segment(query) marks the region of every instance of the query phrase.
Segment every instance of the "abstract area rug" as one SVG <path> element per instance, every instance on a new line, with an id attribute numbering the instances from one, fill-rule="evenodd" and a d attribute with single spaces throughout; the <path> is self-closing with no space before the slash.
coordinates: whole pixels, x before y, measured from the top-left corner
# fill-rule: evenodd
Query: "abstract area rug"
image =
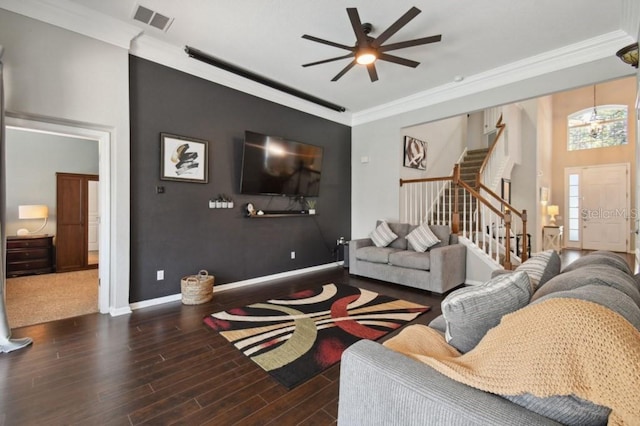
<path id="1" fill-rule="evenodd" d="M 321 372 L 339 361 L 344 349 L 361 339 L 376 340 L 428 311 L 430 307 L 385 296 L 367 290 L 345 285 L 327 284 L 322 287 L 301 291 L 286 297 L 216 313 L 204 318 L 204 323 L 221 334 L 252 360 L 287 388 L 292 388 Z"/>

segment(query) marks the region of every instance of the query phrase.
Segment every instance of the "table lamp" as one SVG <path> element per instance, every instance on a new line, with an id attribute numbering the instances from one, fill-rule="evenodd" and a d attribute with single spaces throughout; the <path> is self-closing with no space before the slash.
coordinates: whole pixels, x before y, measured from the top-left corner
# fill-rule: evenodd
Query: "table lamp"
<path id="1" fill-rule="evenodd" d="M 45 205 L 19 205 L 19 219 L 44 219 L 42 226 L 35 231 L 31 232 L 25 228 L 18 229 L 17 234 L 19 236 L 23 236 L 38 233 L 46 226 L 48 217 L 48 207 Z"/>
<path id="2" fill-rule="evenodd" d="M 555 215 L 556 217 L 559 213 L 559 206 L 557 205 L 551 205 L 547 206 L 547 213 L 550 217 L 550 225 L 556 225 L 556 220 Z"/>

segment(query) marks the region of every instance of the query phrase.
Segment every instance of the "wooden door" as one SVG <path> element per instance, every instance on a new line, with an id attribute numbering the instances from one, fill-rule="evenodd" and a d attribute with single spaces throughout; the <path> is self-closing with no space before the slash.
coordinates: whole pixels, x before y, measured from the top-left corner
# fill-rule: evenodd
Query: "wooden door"
<path id="1" fill-rule="evenodd" d="M 56 245 L 56 272 L 64 272 L 85 269 L 87 268 L 88 228 L 88 180 L 95 180 L 95 175 L 89 175 L 65 173 L 57 173 L 57 222 Z"/>

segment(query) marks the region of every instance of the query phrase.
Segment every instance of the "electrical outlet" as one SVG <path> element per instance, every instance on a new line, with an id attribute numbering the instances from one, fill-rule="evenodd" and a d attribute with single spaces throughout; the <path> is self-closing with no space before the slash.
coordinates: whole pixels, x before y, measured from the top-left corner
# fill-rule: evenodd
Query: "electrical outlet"
<path id="1" fill-rule="evenodd" d="M 295 259 L 296 255 L 295 251 L 291 251 L 291 259 Z"/>
<path id="2" fill-rule="evenodd" d="M 157 270 L 157 281 L 165 280 L 164 279 L 164 270 Z"/>

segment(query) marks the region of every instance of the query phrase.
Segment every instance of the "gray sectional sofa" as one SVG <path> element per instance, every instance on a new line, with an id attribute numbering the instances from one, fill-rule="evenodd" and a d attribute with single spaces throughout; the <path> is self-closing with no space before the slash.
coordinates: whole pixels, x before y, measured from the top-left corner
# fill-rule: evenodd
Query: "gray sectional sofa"
<path id="1" fill-rule="evenodd" d="M 570 395 L 539 398 L 530 394 L 505 396 L 488 393 L 452 380 L 425 364 L 373 341 L 361 340 L 346 350 L 342 356 L 339 399 L 339 425 L 561 425 L 606 425 L 610 409 Z M 430 326 L 447 335 L 447 342 L 463 353 L 473 348 L 486 332 L 500 321 L 500 315 L 552 298 L 579 299 L 596 303 L 624 317 L 635 329 L 640 330 L 640 284 L 624 260 L 612 253 L 597 252 L 578 259 L 560 272 L 559 257 L 554 252 L 544 260 L 538 255 L 523 264 L 520 271 L 496 276 L 483 285 L 462 288 L 452 292 L 443 301 L 443 315 L 430 322 Z M 453 306 L 462 301 L 464 306 Z M 448 298 L 452 305 L 445 306 Z M 500 293 L 490 293 L 496 288 Z"/>
<path id="2" fill-rule="evenodd" d="M 371 238 L 351 240 L 349 244 L 349 274 L 367 277 L 426 290 L 441 294 L 446 292 L 464 283 L 466 278 L 466 246 L 458 242 L 458 236 L 451 233 L 450 227 L 441 225 L 430 225 L 429 227 L 441 242 L 431 247 L 425 252 L 416 252 L 405 237 L 418 226 L 402 223 L 394 223 L 388 222 L 389 227 L 399 237 L 385 247 L 376 247 Z M 381 225 L 379 220 L 375 226 Z"/>

